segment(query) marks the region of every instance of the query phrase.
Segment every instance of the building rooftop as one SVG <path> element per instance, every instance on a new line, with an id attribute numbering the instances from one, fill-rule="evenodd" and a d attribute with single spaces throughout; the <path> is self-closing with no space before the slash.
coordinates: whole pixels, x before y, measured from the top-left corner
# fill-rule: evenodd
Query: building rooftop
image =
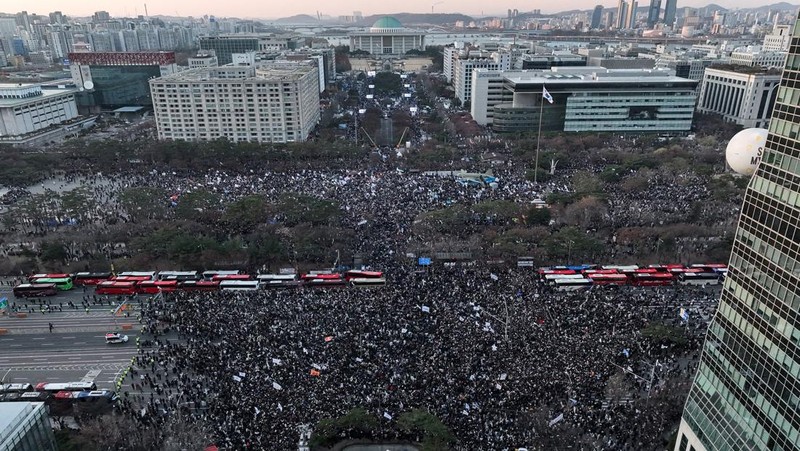
<path id="1" fill-rule="evenodd" d="M 680 82 L 696 83 L 698 82 L 673 75 L 670 70 L 646 69 L 608 69 L 600 67 L 558 67 L 548 71 L 506 71 L 504 78 L 509 82 L 515 85 L 538 84 L 556 85 L 563 84 L 572 84 L 576 82 L 593 83 L 639 83 L 644 81 L 653 82 Z"/>
<path id="2" fill-rule="evenodd" d="M 317 68 L 310 65 L 296 64 L 283 64 L 277 65 L 265 64 L 253 66 L 240 66 L 228 65 L 216 67 L 204 67 L 186 70 L 180 72 L 155 79 L 155 81 L 169 82 L 190 81 L 212 81 L 251 80 L 255 81 L 276 80 L 289 81 L 299 79 L 310 71 L 317 71 Z"/>
<path id="3" fill-rule="evenodd" d="M 767 69 L 761 66 L 749 66 L 734 64 L 716 64 L 709 67 L 708 69 L 720 70 L 742 74 L 759 74 L 780 76 L 782 72 L 783 68 L 771 68 Z"/>
<path id="4" fill-rule="evenodd" d="M 401 23 L 394 17 L 387 16 L 378 20 L 372 25 L 371 29 L 375 30 L 394 29 L 402 29 L 403 27 Z"/>
<path id="5" fill-rule="evenodd" d="M 0 91 L 7 90 L 25 90 L 37 94 L 24 97 L 0 97 L 0 108 L 11 108 L 39 101 L 46 98 L 78 93 L 78 89 L 73 86 L 71 81 L 63 80 L 65 84 L 58 84 L 55 82 L 49 82 L 45 84 L 35 83 L 0 83 Z"/>

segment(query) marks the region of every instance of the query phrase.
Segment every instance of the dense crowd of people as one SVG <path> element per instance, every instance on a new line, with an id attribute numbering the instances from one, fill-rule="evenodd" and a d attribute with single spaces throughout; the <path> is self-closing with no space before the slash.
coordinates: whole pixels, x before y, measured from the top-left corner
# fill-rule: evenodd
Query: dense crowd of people
<path id="1" fill-rule="evenodd" d="M 189 412 L 213 426 L 212 439 L 227 449 L 294 449 L 304 425 L 314 425 L 323 417 L 337 417 L 356 407 L 363 407 L 383 423 L 376 437 L 397 438 L 392 423 L 402 413 L 418 407 L 433 412 L 452 430 L 457 439 L 454 449 L 512 449 L 536 444 L 542 438 L 577 428 L 582 443 L 592 443 L 587 449 L 630 450 L 657 449 L 660 439 L 646 423 L 663 421 L 666 410 L 641 412 L 638 405 L 609 403 L 606 385 L 610 375 L 622 372 L 630 383 L 630 399 L 663 389 L 669 379 L 690 380 L 703 335 L 718 296 L 715 291 L 691 287 L 599 289 L 585 292 L 557 293 L 536 282 L 534 275 L 521 269 L 496 271 L 461 267 L 441 268 L 421 273 L 396 268 L 385 287 L 369 289 L 315 289 L 187 294 L 145 302 L 142 307 L 143 328 L 154 337 L 151 347 L 142 347 L 136 360 L 138 390 L 123 399 L 123 408 L 136 421 L 151 425 L 163 421 L 159 413 Z M 653 323 L 677 325 L 688 342 L 684 345 L 650 340 L 640 332 Z M 686 308 L 692 318 L 687 326 L 679 317 L 679 308 Z M 577 439 L 564 435 L 564 443 Z"/>

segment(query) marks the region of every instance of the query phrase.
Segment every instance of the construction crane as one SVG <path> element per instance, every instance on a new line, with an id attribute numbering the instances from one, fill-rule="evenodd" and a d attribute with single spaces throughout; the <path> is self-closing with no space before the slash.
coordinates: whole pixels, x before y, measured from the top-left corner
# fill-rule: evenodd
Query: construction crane
<path id="1" fill-rule="evenodd" d="M 371 137 L 366 130 L 362 127 L 361 128 L 361 129 L 364 134 L 369 140 L 372 144 L 374 148 L 378 148 L 379 147 Z"/>
<path id="2" fill-rule="evenodd" d="M 439 1 L 434 3 L 431 5 L 431 12 L 433 15 L 434 11 L 434 7 L 436 6 L 444 3 L 443 1 Z"/>

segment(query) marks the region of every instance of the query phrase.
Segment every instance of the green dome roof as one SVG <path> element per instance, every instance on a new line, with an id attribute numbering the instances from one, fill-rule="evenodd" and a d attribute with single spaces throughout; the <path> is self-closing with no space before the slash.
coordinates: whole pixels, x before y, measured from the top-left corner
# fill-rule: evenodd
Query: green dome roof
<path id="1" fill-rule="evenodd" d="M 373 29 L 385 29 L 402 28 L 402 24 L 398 20 L 393 17 L 386 16 L 380 19 L 375 22 L 372 26 Z"/>

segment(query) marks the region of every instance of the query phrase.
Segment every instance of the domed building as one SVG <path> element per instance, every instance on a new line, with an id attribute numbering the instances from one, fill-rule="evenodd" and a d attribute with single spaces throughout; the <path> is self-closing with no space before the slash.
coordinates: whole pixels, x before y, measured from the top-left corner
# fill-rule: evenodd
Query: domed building
<path id="1" fill-rule="evenodd" d="M 425 34 L 420 31 L 405 28 L 396 18 L 387 16 L 376 21 L 367 31 L 350 33 L 350 47 L 351 51 L 363 50 L 375 57 L 384 58 L 394 58 L 403 55 L 410 50 L 424 51 L 425 47 Z"/>

